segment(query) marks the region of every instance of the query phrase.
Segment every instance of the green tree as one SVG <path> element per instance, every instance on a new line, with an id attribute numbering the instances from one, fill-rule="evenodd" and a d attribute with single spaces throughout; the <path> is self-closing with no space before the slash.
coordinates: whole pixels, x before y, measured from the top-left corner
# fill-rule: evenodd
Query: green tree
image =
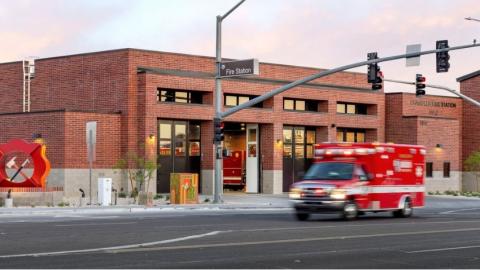
<path id="1" fill-rule="evenodd" d="M 466 170 L 471 172 L 475 177 L 477 187 L 476 187 L 478 192 L 479 185 L 480 171 L 480 151 L 475 151 L 477 152 L 474 152 L 466 159 L 464 163 L 465 167 Z"/>
<path id="2" fill-rule="evenodd" d="M 465 168 L 468 171 L 476 172 L 477 175 L 480 171 L 480 151 L 475 151 L 477 152 L 473 152 L 464 162 Z"/>
<path id="3" fill-rule="evenodd" d="M 155 171 L 159 166 L 155 159 L 148 159 L 144 156 L 140 155 L 136 152 L 128 152 L 124 158 L 119 159 L 113 169 L 121 169 L 126 171 L 129 181 L 131 189 L 131 198 L 137 199 L 139 189 L 141 192 L 144 188 L 148 192 L 150 185 L 151 180 Z"/>

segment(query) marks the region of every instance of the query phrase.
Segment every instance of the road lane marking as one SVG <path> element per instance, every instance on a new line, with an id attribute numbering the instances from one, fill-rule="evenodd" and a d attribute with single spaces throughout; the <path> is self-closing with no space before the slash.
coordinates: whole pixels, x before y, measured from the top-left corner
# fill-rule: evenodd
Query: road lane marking
<path id="1" fill-rule="evenodd" d="M 174 246 L 162 247 L 138 248 L 116 250 L 111 253 L 120 253 L 137 252 L 154 251 L 171 250 L 192 249 L 201 248 L 224 247 L 243 246 L 290 243 L 307 242 L 334 240 L 342 240 L 357 239 L 379 237 L 404 236 L 417 235 L 431 234 L 455 232 L 459 232 L 480 231 L 480 228 L 466 228 L 464 229 L 436 230 L 417 232 L 388 233 L 379 234 L 357 235 L 322 237 L 312 238 L 290 239 L 273 240 L 244 242 L 226 243 L 199 244 L 195 245 Z"/>
<path id="2" fill-rule="evenodd" d="M 114 223 L 90 223 L 72 224 L 58 224 L 53 226 L 58 227 L 63 227 L 80 226 L 96 226 L 113 225 L 120 225 L 133 224 L 137 224 L 137 222 L 118 222 Z"/>
<path id="3" fill-rule="evenodd" d="M 453 223 L 451 224 L 462 223 L 480 223 L 480 220 L 470 221 L 444 221 L 422 222 L 403 222 L 387 223 L 365 224 L 356 224 L 344 225 L 340 227 L 366 227 L 380 226 L 403 225 L 411 225 L 434 224 L 448 224 Z M 339 227 L 338 225 L 326 225 L 324 226 L 305 226 L 291 227 L 267 228 L 247 229 L 237 230 L 235 231 L 244 232 L 268 231 L 290 230 L 309 229 L 313 229 L 332 228 Z"/>
<path id="4" fill-rule="evenodd" d="M 212 232 L 201 234 L 193 235 L 177 238 L 159 241 L 136 244 L 124 245 L 108 247 L 98 248 L 85 249 L 62 251 L 51 252 L 33 253 L 17 254 L 7 255 L 0 255 L 0 258 L 7 258 L 30 257 L 53 256 L 58 255 L 63 255 L 83 253 L 88 253 L 106 251 L 111 251 L 116 250 L 138 248 L 152 246 L 157 245 L 166 244 L 195 239 L 216 235 L 221 233 L 230 232 L 228 231 L 212 231 Z"/>
<path id="5" fill-rule="evenodd" d="M 475 210 L 480 210 L 480 208 L 467 208 L 463 209 L 453 210 L 442 212 L 438 213 L 440 214 L 450 214 L 460 212 Z"/>
<path id="6" fill-rule="evenodd" d="M 430 249 L 424 250 L 408 251 L 405 253 L 421 253 L 434 252 L 447 251 L 454 250 L 469 249 L 476 248 L 480 248 L 480 245 L 475 245 L 477 246 L 470 246 L 454 247 L 448 248 Z"/>

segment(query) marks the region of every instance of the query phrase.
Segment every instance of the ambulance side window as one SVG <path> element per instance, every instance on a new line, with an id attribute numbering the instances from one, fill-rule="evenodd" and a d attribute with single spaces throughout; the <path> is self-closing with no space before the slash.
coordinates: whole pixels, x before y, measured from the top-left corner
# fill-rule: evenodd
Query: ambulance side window
<path id="1" fill-rule="evenodd" d="M 369 178 L 362 166 L 358 166 L 358 168 L 357 166 L 355 172 L 358 177 L 360 181 L 368 181 L 369 179 Z"/>

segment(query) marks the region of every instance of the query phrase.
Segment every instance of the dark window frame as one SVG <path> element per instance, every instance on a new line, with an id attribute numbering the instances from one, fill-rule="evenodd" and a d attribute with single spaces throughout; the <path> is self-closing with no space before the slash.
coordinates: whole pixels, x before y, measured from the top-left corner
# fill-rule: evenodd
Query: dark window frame
<path id="1" fill-rule="evenodd" d="M 314 146 L 316 143 L 317 137 L 317 133 L 315 129 L 311 127 L 307 126 L 296 126 L 284 125 L 282 133 L 283 155 L 284 158 L 292 158 L 294 155 L 297 159 L 296 151 L 297 144 L 301 144 L 303 147 L 303 152 L 302 159 L 314 159 Z M 303 130 L 303 142 L 301 143 L 297 142 L 295 136 L 295 130 Z M 284 137 L 285 131 L 290 132 L 291 140 L 290 142 L 286 142 Z M 289 155 L 285 155 L 285 146 L 290 147 L 290 151 L 291 150 Z M 313 134 L 313 142 L 308 142 L 308 134 Z M 312 150 L 309 154 L 308 150 Z"/>
<path id="2" fill-rule="evenodd" d="M 337 102 L 336 112 L 339 114 L 359 115 L 368 115 L 368 106 L 371 105 L 375 105 L 373 104 L 354 103 L 344 102 Z M 355 107 L 355 112 L 353 113 L 348 113 L 348 111 L 347 109 L 349 105 Z M 339 112 L 338 107 L 338 105 L 343 105 L 343 112 Z"/>
<path id="3" fill-rule="evenodd" d="M 239 102 L 239 101 L 241 97 L 245 97 L 251 100 L 257 96 L 246 95 L 238 94 L 224 93 L 224 100 L 223 105 L 226 107 L 232 107 L 240 105 Z M 235 105 L 227 105 L 226 103 L 227 97 L 235 97 L 236 99 Z M 263 101 L 252 106 L 254 108 L 263 108 Z"/>
<path id="4" fill-rule="evenodd" d="M 445 161 L 443 164 L 443 178 L 450 178 L 451 176 L 450 171 L 451 173 L 451 168 L 450 163 L 449 161 Z"/>
<path id="5" fill-rule="evenodd" d="M 353 132 L 354 134 L 354 142 L 358 142 L 358 133 L 363 133 L 363 135 L 364 141 L 359 143 L 367 142 L 366 141 L 366 137 L 367 131 L 364 129 L 346 128 L 337 128 L 337 132 L 336 134 L 338 137 L 338 133 L 341 132 L 342 132 L 342 141 L 340 142 L 347 142 L 346 139 L 347 133 L 349 132 Z"/>
<path id="6" fill-rule="evenodd" d="M 167 103 L 188 104 L 203 104 L 203 96 L 205 94 L 200 91 L 181 90 L 177 89 L 159 88 L 157 88 L 157 102 L 162 103 Z M 176 101 L 177 97 L 177 93 L 187 93 L 186 102 L 180 102 Z M 167 99 L 167 95 L 170 100 L 166 100 L 162 100 L 163 96 Z M 161 93 L 165 91 L 165 94 Z"/>
<path id="7" fill-rule="evenodd" d="M 284 98 L 283 101 L 283 110 L 290 111 L 312 112 L 318 112 L 319 110 L 319 101 L 315 100 L 302 99 L 288 98 Z M 287 101 L 293 101 L 293 109 L 285 109 L 285 101 L 289 100 Z M 297 109 L 297 102 L 301 102 L 299 101 L 304 102 L 304 109 L 302 110 Z"/>
<path id="8" fill-rule="evenodd" d="M 433 162 L 426 162 L 425 169 L 426 173 L 425 171 L 425 177 L 428 178 L 432 178 L 433 176 Z"/>

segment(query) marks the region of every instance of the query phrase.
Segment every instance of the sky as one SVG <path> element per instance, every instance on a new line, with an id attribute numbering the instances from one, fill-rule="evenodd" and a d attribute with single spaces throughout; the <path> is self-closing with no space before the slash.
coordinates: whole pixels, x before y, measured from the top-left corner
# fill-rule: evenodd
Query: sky
<path id="1" fill-rule="evenodd" d="M 366 60 L 367 52 L 376 52 L 382 57 L 405 53 L 407 44 L 421 44 L 423 50 L 434 49 L 436 40 L 448 39 L 450 46 L 470 44 L 476 39 L 480 40 L 480 22 L 468 21 L 465 17 L 480 18 L 480 5 L 478 0 L 257 0 L 247 0 L 222 22 L 222 57 L 237 59 L 257 58 L 261 62 L 275 63 L 322 68 L 332 68 Z M 211 56 L 215 56 L 215 17 L 223 14 L 236 4 L 238 0 L 18 0 L 0 0 L 0 62 L 17 61 L 31 57 L 39 58 L 122 48 L 134 48 Z M 458 89 L 456 78 L 480 69 L 480 47 L 450 52 L 450 71 L 446 73 L 435 73 L 435 55 L 422 56 L 420 67 L 406 67 L 405 59 L 379 64 L 386 78 L 413 81 L 417 72 L 427 77 L 427 83 L 443 85 Z M 385 92 L 414 92 L 414 86 L 386 83 Z M 443 91 L 426 89 L 429 94 L 449 95 Z M 366 72 L 366 66 L 351 71 Z"/>

